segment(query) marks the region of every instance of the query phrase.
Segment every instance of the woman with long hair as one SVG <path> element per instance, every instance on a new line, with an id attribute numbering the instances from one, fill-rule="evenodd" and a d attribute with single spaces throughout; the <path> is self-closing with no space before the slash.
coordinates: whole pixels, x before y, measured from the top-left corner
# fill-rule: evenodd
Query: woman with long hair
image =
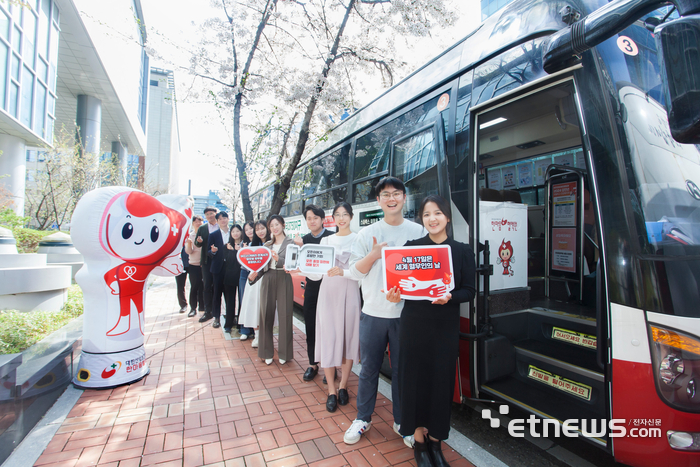
<path id="1" fill-rule="evenodd" d="M 425 237 L 407 242 L 405 246 L 422 246 L 449 245 L 451 249 L 453 268 L 454 289 L 437 300 L 406 300 L 400 317 L 399 386 L 402 419 L 399 432 L 403 436 L 415 435 L 415 458 L 418 467 L 448 465 L 441 451 L 441 441 L 447 439 L 450 427 L 450 413 L 455 381 L 455 370 L 459 351 L 460 303 L 471 301 L 475 294 L 475 259 L 471 246 L 456 241 L 448 235 L 451 218 L 450 204 L 440 196 L 430 195 L 424 199 L 418 210 L 417 221 L 423 224 L 428 233 Z M 387 292 L 387 300 L 394 302 L 400 302 L 400 292 L 397 286 Z"/>
<path id="2" fill-rule="evenodd" d="M 260 289 L 261 285 L 260 281 L 254 281 L 258 278 L 256 273 L 250 273 L 248 276 L 248 285 L 244 294 L 239 316 L 239 323 L 243 326 L 249 328 L 253 328 L 257 331 L 259 326 L 260 306 Z M 259 220 L 254 225 L 254 229 L 255 237 L 249 246 L 261 246 L 270 239 L 269 232 L 265 221 Z M 253 349 L 258 347 L 258 334 L 256 331 L 252 344 Z"/>
<path id="3" fill-rule="evenodd" d="M 241 317 L 242 303 L 249 272 L 246 268 L 241 267 L 238 289 L 239 309 L 239 318 L 238 322 L 239 324 L 240 340 L 244 341 L 250 338 L 254 335 L 254 330 L 250 327 L 246 327 L 242 325 Z M 241 247 L 250 246 L 254 239 L 256 238 L 255 233 L 255 224 L 252 222 L 246 222 L 243 227 L 243 237 L 241 243 Z"/>
<path id="4" fill-rule="evenodd" d="M 237 252 L 241 247 L 243 235 L 243 230 L 240 225 L 234 224 L 230 229 L 229 237 L 226 244 L 225 257 L 224 296 L 226 303 L 226 317 L 224 325 L 224 331 L 230 333 L 232 329 L 236 324 L 236 315 L 235 311 L 236 305 L 236 293 L 238 289 L 240 279 L 241 267 L 237 259 Z M 240 303 L 239 305 L 239 314 L 240 312 Z"/>
<path id="5" fill-rule="evenodd" d="M 317 305 L 316 323 L 317 337 L 315 345 L 315 356 L 324 372 L 328 386 L 327 411 L 334 412 L 338 405 L 347 405 L 349 401 L 349 394 L 347 390 L 348 381 L 353 363 L 359 360 L 359 328 L 361 309 L 361 302 L 358 278 L 351 274 L 349 267 L 352 245 L 357 235 L 350 230 L 350 224 L 353 217 L 352 207 L 347 202 L 340 202 L 333 208 L 332 215 L 337 227 L 337 234 L 322 238 L 320 245 L 333 245 L 335 249 L 335 265 L 323 276 L 307 275 L 311 279 L 318 280 L 322 278 Z M 341 379 L 337 391 L 335 384 L 335 375 L 336 367 L 342 367 Z"/>
<path id="6" fill-rule="evenodd" d="M 276 312 L 279 318 L 279 329 L 278 352 L 279 363 L 282 365 L 293 358 L 292 320 L 293 316 L 293 283 L 291 277 L 284 269 L 287 246 L 294 244 L 293 240 L 285 235 L 284 231 L 285 221 L 280 215 L 271 215 L 268 220 L 268 228 L 272 238 L 264 245 L 272 250 L 272 258 L 262 271 L 261 286 L 260 329 L 258 334 L 259 344 L 258 354 L 269 366 L 272 362 L 274 353 L 273 336 L 273 329 Z"/>

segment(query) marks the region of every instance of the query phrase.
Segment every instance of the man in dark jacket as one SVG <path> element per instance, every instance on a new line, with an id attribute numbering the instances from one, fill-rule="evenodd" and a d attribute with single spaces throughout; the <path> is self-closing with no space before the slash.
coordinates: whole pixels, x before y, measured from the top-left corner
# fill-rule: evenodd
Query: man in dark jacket
<path id="1" fill-rule="evenodd" d="M 186 253 L 184 245 L 181 253 L 181 257 L 183 265 L 183 273 L 176 276 L 177 295 L 180 308 L 179 312 L 183 313 L 187 311 L 188 304 L 185 295 L 185 287 L 186 283 L 189 264 L 188 257 L 190 256 Z"/>
<path id="2" fill-rule="evenodd" d="M 315 358 L 316 316 L 316 310 L 321 281 L 311 280 L 307 278 L 304 293 L 304 302 L 303 307 L 304 321 L 306 329 L 307 352 L 309 360 L 309 366 L 303 376 L 304 381 L 310 381 L 314 379 L 318 372 L 318 363 Z M 295 238 L 295 243 L 300 246 L 304 244 L 320 244 L 322 238 L 336 233 L 325 229 L 324 224 L 325 214 L 322 208 L 312 204 L 308 204 L 304 210 L 304 214 L 310 233 L 307 234 L 300 238 Z"/>
<path id="3" fill-rule="evenodd" d="M 203 297 L 204 297 L 205 312 L 199 320 L 199 322 L 204 322 L 212 318 L 213 278 L 210 269 L 209 257 L 206 253 L 210 250 L 209 241 L 209 235 L 219 229 L 216 219 L 217 209 L 209 206 L 204 209 L 204 215 L 207 221 L 198 229 L 195 241 L 196 246 L 202 248 L 201 263 L 204 287 Z"/>

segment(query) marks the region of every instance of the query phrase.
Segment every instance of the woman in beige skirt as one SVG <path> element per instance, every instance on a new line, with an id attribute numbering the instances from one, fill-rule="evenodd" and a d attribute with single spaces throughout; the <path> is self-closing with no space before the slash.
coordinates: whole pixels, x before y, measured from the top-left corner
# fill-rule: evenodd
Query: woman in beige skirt
<path id="1" fill-rule="evenodd" d="M 349 265 L 351 247 L 357 234 L 350 231 L 350 225 L 353 215 L 352 208 L 348 203 L 342 202 L 335 206 L 332 214 L 339 232 L 321 240 L 321 245 L 330 245 L 335 247 L 335 266 L 328 271 L 326 275 L 308 278 L 316 280 L 322 278 L 317 306 L 315 355 L 324 371 L 328 385 L 328 396 L 326 408 L 329 412 L 334 412 L 338 404 L 345 405 L 350 401 L 347 386 L 353 363 L 359 360 L 359 328 L 361 303 L 358 279 L 350 274 Z M 335 382 L 335 368 L 342 365 L 342 372 L 339 388 L 336 393 Z"/>

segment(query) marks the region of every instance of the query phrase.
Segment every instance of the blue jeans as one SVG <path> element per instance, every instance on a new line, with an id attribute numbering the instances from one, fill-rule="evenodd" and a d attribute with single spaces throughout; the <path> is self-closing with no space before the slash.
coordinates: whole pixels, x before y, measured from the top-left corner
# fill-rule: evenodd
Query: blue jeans
<path id="1" fill-rule="evenodd" d="M 357 419 L 369 422 L 375 407 L 378 389 L 379 374 L 384 358 L 384 354 L 388 342 L 390 353 L 390 360 L 392 371 L 392 403 L 394 420 L 396 424 L 401 424 L 401 413 L 400 398 L 398 388 L 399 380 L 398 376 L 399 338 L 400 318 L 391 319 L 375 317 L 362 313 L 360 318 L 359 335 L 362 368 L 359 377 L 359 383 L 357 397 L 357 406 L 358 412 Z"/>
<path id="2" fill-rule="evenodd" d="M 241 305 L 247 281 L 249 275 L 249 271 L 245 268 L 241 268 L 239 283 L 239 291 L 238 295 L 239 303 L 239 310 L 241 309 Z M 253 328 L 239 326 L 239 330 L 240 334 L 251 336 L 254 332 Z"/>

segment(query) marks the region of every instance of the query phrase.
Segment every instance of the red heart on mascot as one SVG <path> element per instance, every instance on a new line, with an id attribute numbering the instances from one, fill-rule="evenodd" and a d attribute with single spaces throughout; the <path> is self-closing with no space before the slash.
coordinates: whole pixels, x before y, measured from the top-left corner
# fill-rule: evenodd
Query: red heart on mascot
<path id="1" fill-rule="evenodd" d="M 237 254 L 237 258 L 240 264 L 251 272 L 257 272 L 263 269 L 265 265 L 272 259 L 271 250 L 265 247 L 244 247 L 239 250 Z"/>

